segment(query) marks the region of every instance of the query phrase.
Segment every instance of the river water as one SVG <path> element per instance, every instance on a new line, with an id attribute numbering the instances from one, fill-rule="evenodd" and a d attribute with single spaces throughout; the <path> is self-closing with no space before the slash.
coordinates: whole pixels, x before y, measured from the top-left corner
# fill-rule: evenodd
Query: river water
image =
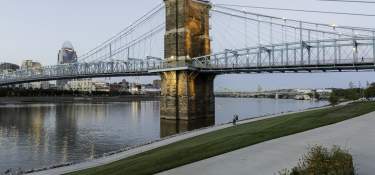
<path id="1" fill-rule="evenodd" d="M 71 162 L 78 162 L 100 156 L 106 153 L 141 144 L 184 131 L 212 125 L 230 122 L 234 113 L 239 114 L 240 118 L 248 118 L 283 112 L 303 110 L 303 109 L 327 105 L 327 102 L 300 101 L 284 99 L 275 100 L 271 99 L 229 98 L 216 98 L 215 121 L 179 122 L 160 120 L 159 115 L 159 101 L 110 102 L 101 104 L 85 103 L 68 103 L 12 104 L 0 105 L 0 174 L 9 168 L 26 170 Z"/>

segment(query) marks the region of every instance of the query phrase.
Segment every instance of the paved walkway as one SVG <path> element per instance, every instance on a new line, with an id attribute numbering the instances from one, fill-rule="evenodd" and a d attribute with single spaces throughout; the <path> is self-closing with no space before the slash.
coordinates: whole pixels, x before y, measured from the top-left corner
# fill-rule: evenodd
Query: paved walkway
<path id="1" fill-rule="evenodd" d="M 217 175 L 226 175 L 230 174 L 241 175 L 272 175 L 285 168 L 290 168 L 297 165 L 299 159 L 307 150 L 308 145 L 312 145 L 317 144 L 326 146 L 339 145 L 350 150 L 350 152 L 353 156 L 359 175 L 373 175 L 375 171 L 375 112 L 356 118 L 332 125 L 285 137 L 265 142 L 252 146 L 225 154 L 204 160 L 164 172 L 159 175 L 190 175 L 194 174 Z"/>

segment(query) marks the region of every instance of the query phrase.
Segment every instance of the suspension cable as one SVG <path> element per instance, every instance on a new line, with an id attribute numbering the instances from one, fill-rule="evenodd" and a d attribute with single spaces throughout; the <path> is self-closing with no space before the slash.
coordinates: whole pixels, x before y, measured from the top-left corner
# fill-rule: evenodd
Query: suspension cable
<path id="1" fill-rule="evenodd" d="M 129 48 L 130 48 L 145 40 L 146 40 L 151 37 L 155 35 L 155 34 L 160 32 L 164 30 L 162 29 L 165 29 L 165 23 L 161 23 L 163 24 L 160 24 L 156 27 L 143 34 L 142 37 L 138 38 L 135 39 L 127 43 L 126 45 L 122 46 L 115 50 L 113 50 L 113 55 L 111 56 L 114 56 Z M 102 56 L 100 57 L 95 59 L 93 62 L 100 60 L 104 57 Z"/>
<path id="2" fill-rule="evenodd" d="M 332 27 L 332 25 L 320 23 L 317 23 L 305 21 L 290 19 L 286 19 L 278 17 L 267 15 L 256 13 L 245 11 L 233 8 L 230 7 L 243 7 L 256 8 L 259 6 L 254 6 L 238 5 L 220 4 L 216 4 L 215 7 L 225 9 L 227 10 L 239 12 L 253 15 L 258 16 L 276 19 L 281 20 L 286 20 L 296 22 L 302 22 L 307 24 L 323 26 L 328 27 Z M 348 29 L 361 30 L 369 32 L 375 32 L 375 29 L 373 28 L 358 27 L 346 26 L 334 26 L 337 28 Z M 375 17 L 375 13 L 374 15 L 370 15 L 373 17 Z M 265 8 L 270 8 L 268 7 L 264 7 Z M 263 8 L 263 7 L 259 7 L 259 8 Z M 273 8 L 276 9 L 278 8 Z"/>
<path id="3" fill-rule="evenodd" d="M 233 16 L 239 18 L 251 20 L 253 21 L 267 23 L 280 26 L 283 26 L 296 29 L 309 30 L 311 31 L 324 33 L 336 35 L 340 35 L 339 33 L 327 31 L 319 30 L 315 29 L 301 28 L 289 25 L 286 25 L 273 22 L 267 21 L 261 21 L 257 19 L 255 19 L 248 17 L 238 15 L 222 11 L 218 10 L 212 10 L 212 11 L 223 14 Z M 342 35 L 342 36 L 346 36 L 351 37 L 351 35 L 343 34 Z"/>
<path id="4" fill-rule="evenodd" d="M 112 37 L 100 44 L 96 47 L 88 52 L 79 57 L 80 61 L 82 61 L 82 62 L 89 58 L 91 55 L 95 54 L 98 49 L 101 50 L 98 48 L 104 47 L 110 43 L 118 38 L 128 34 L 131 32 L 140 25 L 148 21 L 154 15 L 160 12 L 164 7 L 163 3 L 160 3 L 145 14 L 139 18 L 130 25 L 128 26 Z"/>
<path id="5" fill-rule="evenodd" d="M 217 6 L 224 6 L 241 7 L 251 8 L 260 9 L 272 10 L 287 11 L 301 12 L 314 13 L 328 14 L 343 15 L 358 16 L 375 17 L 375 14 L 354 13 L 344 12 L 327 11 L 311 10 L 298 9 L 282 8 L 269 7 L 259 6 L 244 5 L 226 4 L 214 4 Z M 328 1 L 334 1 L 332 0 L 325 0 Z M 374 1 L 373 3 L 375 3 Z"/>
<path id="6" fill-rule="evenodd" d="M 348 3 L 346 2 L 353 3 L 362 3 L 371 4 L 375 4 L 375 1 L 370 1 L 356 0 L 317 0 L 320 1 L 325 1 L 340 2 L 344 2 Z"/>

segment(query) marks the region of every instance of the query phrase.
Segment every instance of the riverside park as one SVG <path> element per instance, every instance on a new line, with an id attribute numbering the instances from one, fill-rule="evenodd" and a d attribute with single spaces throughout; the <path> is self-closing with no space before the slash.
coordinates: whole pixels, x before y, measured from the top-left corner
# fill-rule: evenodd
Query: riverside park
<path id="1" fill-rule="evenodd" d="M 0 129 L 0 175 L 59 175 L 129 175 L 133 174 L 184 175 L 238 175 L 370 175 L 374 173 L 375 148 L 375 25 L 370 22 L 374 19 L 375 2 L 351 0 L 262 1 L 230 0 L 169 0 L 126 2 L 118 0 L 100 1 L 78 1 L 68 0 L 63 2 L 40 0 L 29 2 L 16 0 L 9 2 L 0 2 L 0 20 L 5 22 L 0 31 Z"/>

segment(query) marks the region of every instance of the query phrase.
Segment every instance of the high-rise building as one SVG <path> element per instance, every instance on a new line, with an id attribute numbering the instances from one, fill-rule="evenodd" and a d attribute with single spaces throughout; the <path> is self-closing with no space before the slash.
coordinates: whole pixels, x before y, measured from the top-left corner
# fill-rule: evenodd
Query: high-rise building
<path id="1" fill-rule="evenodd" d="M 59 50 L 58 57 L 58 64 L 64 64 L 73 63 L 77 62 L 77 55 L 75 50 L 74 49 L 73 45 L 69 41 L 65 41 L 62 46 L 61 50 Z"/>
<path id="2" fill-rule="evenodd" d="M 66 64 L 73 63 L 77 62 L 77 54 L 75 50 L 74 49 L 73 45 L 69 41 L 65 41 L 62 46 L 63 47 L 59 50 L 58 57 L 58 64 Z M 56 84 L 57 88 L 61 90 L 65 88 L 63 87 L 67 84 L 68 80 L 59 80 L 55 82 L 57 83 Z"/>

